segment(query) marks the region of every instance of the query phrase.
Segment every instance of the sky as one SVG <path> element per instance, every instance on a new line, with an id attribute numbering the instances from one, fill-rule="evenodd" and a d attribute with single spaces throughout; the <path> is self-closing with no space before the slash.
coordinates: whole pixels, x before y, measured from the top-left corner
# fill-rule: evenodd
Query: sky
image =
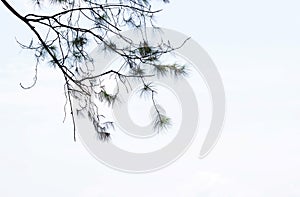
<path id="1" fill-rule="evenodd" d="M 129 174 L 113 170 L 95 160 L 80 142 L 73 143 L 72 124 L 69 116 L 63 124 L 64 110 L 63 80 L 60 73 L 47 65 L 41 65 L 38 75 L 39 80 L 35 87 L 29 90 L 20 89 L 19 83 L 30 84 L 34 73 L 34 63 L 31 55 L 19 47 L 15 39 L 29 43 L 32 36 L 27 27 L 20 22 L 2 6 L 0 6 L 1 29 L 0 108 L 1 135 L 0 142 L 0 196 L 46 196 L 103 197 L 135 196 L 222 197 L 296 197 L 300 196 L 300 80 L 299 76 L 300 70 L 300 16 L 298 0 L 254 0 L 250 1 L 232 0 L 225 1 L 219 0 L 206 1 L 202 0 L 174 0 L 163 6 L 164 10 L 157 17 L 157 22 L 160 26 L 178 31 L 192 37 L 206 50 L 216 65 L 222 77 L 226 93 L 226 121 L 219 142 L 210 154 L 202 160 L 197 158 L 205 132 L 200 132 L 195 141 L 184 156 L 168 167 L 155 172 L 143 174 Z M 21 11 L 31 9 L 28 0 L 10 2 Z"/>

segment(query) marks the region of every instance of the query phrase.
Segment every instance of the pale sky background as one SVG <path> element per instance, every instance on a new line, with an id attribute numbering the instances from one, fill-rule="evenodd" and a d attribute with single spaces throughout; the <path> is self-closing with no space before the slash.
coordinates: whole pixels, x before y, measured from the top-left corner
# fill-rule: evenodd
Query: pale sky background
<path id="1" fill-rule="evenodd" d="M 0 196 L 14 197 L 19 196 L 43 196 L 102 197 L 139 196 L 148 197 L 152 196 L 197 197 L 296 197 L 300 196 L 300 76 L 300 23 L 299 0 L 226 0 L 199 1 L 193 0 L 172 0 L 157 17 L 158 24 L 163 27 L 174 29 L 192 37 L 208 52 L 220 71 L 225 85 L 227 101 L 227 110 L 226 121 L 220 141 L 212 152 L 201 161 L 197 157 L 201 144 L 195 142 L 182 158 L 170 166 L 154 173 L 142 174 L 128 174 L 115 171 L 101 164 L 88 153 L 80 142 L 73 143 L 71 119 L 62 124 L 64 99 L 63 94 L 63 82 L 60 73 L 44 65 L 39 71 L 39 80 L 36 86 L 27 92 L 19 87 L 20 82 L 29 84 L 32 78 L 33 70 L 32 56 L 21 50 L 15 41 L 15 37 L 22 41 L 30 41 L 31 35 L 26 27 L 12 15 L 1 4 L 0 9 L 1 27 L 0 110 L 1 131 L 0 146 Z M 28 0 L 22 1 L 9 1 L 21 11 L 28 9 Z M 204 136 L 200 134 L 197 140 Z"/>

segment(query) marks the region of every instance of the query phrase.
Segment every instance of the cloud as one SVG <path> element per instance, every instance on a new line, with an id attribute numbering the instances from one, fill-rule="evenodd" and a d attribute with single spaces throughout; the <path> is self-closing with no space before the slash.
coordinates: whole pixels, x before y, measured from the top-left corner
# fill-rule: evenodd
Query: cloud
<path id="1" fill-rule="evenodd" d="M 261 192 L 257 191 L 257 190 L 246 185 L 239 181 L 234 180 L 232 177 L 227 177 L 221 174 L 216 172 L 202 171 L 198 171 L 192 178 L 184 181 L 184 185 L 177 190 L 178 196 L 197 197 L 203 196 L 208 197 L 242 197 L 240 196 L 247 197 L 258 197 L 263 196 Z"/>

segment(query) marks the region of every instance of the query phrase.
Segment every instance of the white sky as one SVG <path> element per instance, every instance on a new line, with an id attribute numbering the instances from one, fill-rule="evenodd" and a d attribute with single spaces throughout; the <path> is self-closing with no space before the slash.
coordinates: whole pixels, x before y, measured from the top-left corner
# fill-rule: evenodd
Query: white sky
<path id="1" fill-rule="evenodd" d="M 72 126 L 69 118 L 66 124 L 62 124 L 64 99 L 63 94 L 63 82 L 59 72 L 45 66 L 39 70 L 39 80 L 36 86 L 28 91 L 23 90 L 17 85 L 21 82 L 30 84 L 34 69 L 31 55 L 22 51 L 15 41 L 15 37 L 22 41 L 30 41 L 31 35 L 26 27 L 0 5 L 1 30 L 0 108 L 1 133 L 0 144 L 0 196 L 44 196 L 101 197 L 138 196 L 237 197 L 279 197 L 286 196 L 293 197 L 300 196 L 300 80 L 299 76 L 300 70 L 300 14 L 299 10 L 300 4 L 299 0 L 257 0 L 247 1 L 237 0 L 187 1 L 173 0 L 157 18 L 160 26 L 176 30 L 193 37 L 210 55 L 219 69 L 225 85 L 227 100 L 227 111 L 226 122 L 221 139 L 209 156 L 202 160 L 197 159 L 200 145 L 195 143 L 184 156 L 172 165 L 162 170 L 153 173 L 136 175 L 123 173 L 109 169 L 98 162 L 87 152 L 80 142 L 74 143 L 72 139 Z M 9 1 L 18 6 L 18 10 L 25 10 L 27 1 Z"/>

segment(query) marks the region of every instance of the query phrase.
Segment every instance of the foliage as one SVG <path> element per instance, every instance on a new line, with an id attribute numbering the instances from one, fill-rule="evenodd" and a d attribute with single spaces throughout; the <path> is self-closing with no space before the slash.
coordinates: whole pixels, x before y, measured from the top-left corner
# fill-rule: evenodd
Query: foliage
<path id="1" fill-rule="evenodd" d="M 151 76 L 156 75 L 164 77 L 170 74 L 176 76 L 187 75 L 185 66 L 175 64 L 167 65 L 161 64 L 159 60 L 162 55 L 175 50 L 168 42 L 163 42 L 156 46 L 150 46 L 146 38 L 142 43 L 137 44 L 121 35 L 121 31 L 129 28 L 133 28 L 143 33 L 145 27 L 149 25 L 155 27 L 153 20 L 156 13 L 162 10 L 152 10 L 150 1 L 146 0 L 54 0 L 47 1 L 34 0 L 34 4 L 42 7 L 48 3 L 54 12 L 50 14 L 43 14 L 31 13 L 24 16 L 18 13 L 14 8 L 9 5 L 7 1 L 2 0 L 2 2 L 8 9 L 29 27 L 35 36 L 28 45 L 20 44 L 24 49 L 33 50 L 36 61 L 36 69 L 41 62 L 48 61 L 50 65 L 60 70 L 65 80 L 65 93 L 67 101 L 70 105 L 74 128 L 74 140 L 76 140 L 75 135 L 75 129 L 74 112 L 78 114 L 86 114 L 94 126 L 95 130 L 98 134 L 100 140 L 106 140 L 110 138 L 109 128 L 113 128 L 113 123 L 105 118 L 99 111 L 97 106 L 93 100 L 95 98 L 102 102 L 106 102 L 109 105 L 113 105 L 118 98 L 118 92 L 114 94 L 109 93 L 104 86 L 97 82 L 106 75 L 110 75 L 114 77 L 116 81 L 125 84 L 127 78 L 137 78 L 145 85 L 141 91 L 141 95 L 146 94 L 150 95 L 157 114 L 154 120 L 154 129 L 166 128 L 170 123 L 170 119 L 159 112 L 155 98 L 156 92 L 152 83 L 147 80 L 147 76 Z M 124 64 L 120 65 L 120 69 L 107 71 L 96 76 L 92 75 L 94 68 L 93 60 L 87 51 L 90 42 L 103 45 L 103 50 L 107 50 L 118 55 L 123 58 Z M 125 48 L 121 48 L 109 40 L 111 36 L 117 36 L 131 47 Z M 71 97 L 78 100 L 81 104 L 79 109 L 73 109 Z M 36 83 L 37 77 L 37 71 L 32 86 L 27 87 L 21 86 L 24 88 L 31 88 Z M 121 70 L 125 67 L 129 69 L 129 73 L 122 73 Z M 145 69 L 145 65 L 149 66 L 153 69 Z M 163 0 L 164 4 L 169 1 Z"/>

